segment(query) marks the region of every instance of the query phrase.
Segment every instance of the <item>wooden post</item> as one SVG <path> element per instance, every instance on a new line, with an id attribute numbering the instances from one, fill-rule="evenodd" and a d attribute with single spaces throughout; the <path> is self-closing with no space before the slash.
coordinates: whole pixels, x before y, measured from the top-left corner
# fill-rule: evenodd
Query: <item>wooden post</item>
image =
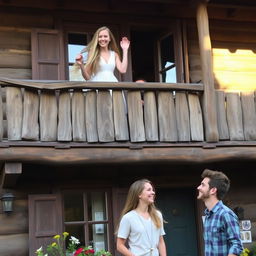
<path id="1" fill-rule="evenodd" d="M 203 104 L 204 124 L 205 128 L 206 142 L 218 142 L 219 138 L 217 123 L 216 104 L 214 84 L 213 69 L 212 61 L 211 44 L 209 32 L 209 27 L 207 10 L 206 3 L 198 3 L 197 10 L 197 24 L 199 39 L 200 55 L 201 59 L 202 73 L 202 77 L 204 85 Z"/>

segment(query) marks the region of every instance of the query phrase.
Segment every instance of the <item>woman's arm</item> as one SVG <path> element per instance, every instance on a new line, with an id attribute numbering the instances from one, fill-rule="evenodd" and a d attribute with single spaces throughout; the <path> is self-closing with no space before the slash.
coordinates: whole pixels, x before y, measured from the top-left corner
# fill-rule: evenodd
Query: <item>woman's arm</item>
<path id="1" fill-rule="evenodd" d="M 158 247 L 159 252 L 160 256 L 166 256 L 167 255 L 166 250 L 165 242 L 163 236 L 160 236 Z"/>
<path id="2" fill-rule="evenodd" d="M 121 73 L 125 73 L 127 69 L 128 63 L 128 51 L 130 43 L 130 42 L 127 37 L 123 37 L 121 43 L 120 41 L 120 45 L 122 49 L 123 54 L 122 61 L 120 59 L 117 53 L 116 54 L 116 66 L 119 72 Z"/>
<path id="3" fill-rule="evenodd" d="M 121 253 L 122 255 L 127 256 L 134 256 L 128 249 L 125 245 L 126 241 L 126 239 L 121 238 L 117 237 L 117 251 Z"/>
<path id="4" fill-rule="evenodd" d="M 85 80 L 89 80 L 91 77 L 91 71 L 89 66 L 85 67 L 83 60 L 83 58 L 82 54 L 78 54 L 76 58 L 76 62 L 79 67 L 80 67 L 82 76 L 83 76 Z"/>

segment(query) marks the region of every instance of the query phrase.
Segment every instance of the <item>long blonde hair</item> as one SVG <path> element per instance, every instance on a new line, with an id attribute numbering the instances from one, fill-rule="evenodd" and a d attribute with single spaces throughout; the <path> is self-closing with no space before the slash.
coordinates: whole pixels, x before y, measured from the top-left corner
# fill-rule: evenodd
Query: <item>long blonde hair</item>
<path id="1" fill-rule="evenodd" d="M 139 203 L 139 196 L 142 192 L 144 188 L 145 183 L 148 183 L 152 185 L 152 187 L 154 187 L 151 181 L 150 181 L 146 179 L 142 179 L 136 181 L 130 186 L 125 204 L 125 205 L 121 213 L 120 219 L 127 213 L 132 210 L 136 209 Z M 162 224 L 161 220 L 158 213 L 157 214 L 157 209 L 154 204 L 155 203 L 153 203 L 148 206 L 148 210 L 149 214 L 152 219 L 154 223 L 157 228 L 161 228 Z"/>
<path id="2" fill-rule="evenodd" d="M 120 58 L 120 52 L 113 34 L 108 27 L 104 26 L 99 28 L 98 28 L 96 32 L 94 34 L 92 39 L 88 45 L 80 52 L 82 53 L 87 52 L 88 54 L 88 58 L 85 65 L 85 68 L 89 66 L 92 74 L 95 74 L 98 68 L 100 56 L 100 47 L 98 43 L 98 41 L 99 33 L 104 30 L 107 30 L 109 34 L 110 38 L 110 41 L 108 46 L 109 48 L 109 50 L 111 50 L 117 53 L 119 56 Z"/>

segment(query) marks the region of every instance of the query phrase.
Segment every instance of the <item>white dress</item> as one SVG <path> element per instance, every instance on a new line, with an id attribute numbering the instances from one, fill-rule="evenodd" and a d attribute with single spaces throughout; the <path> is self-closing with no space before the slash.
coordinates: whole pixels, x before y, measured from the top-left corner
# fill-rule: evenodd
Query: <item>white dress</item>
<path id="1" fill-rule="evenodd" d="M 89 81 L 98 82 L 118 82 L 118 81 L 114 74 L 115 66 L 115 53 L 114 51 L 110 51 L 110 56 L 108 61 L 107 61 L 102 57 L 100 55 L 99 67 L 97 72 L 93 75 Z"/>

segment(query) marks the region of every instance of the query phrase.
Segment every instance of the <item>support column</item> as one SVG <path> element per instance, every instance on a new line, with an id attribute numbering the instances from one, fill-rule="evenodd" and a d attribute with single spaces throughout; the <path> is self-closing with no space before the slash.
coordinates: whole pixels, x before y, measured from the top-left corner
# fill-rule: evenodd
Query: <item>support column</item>
<path id="1" fill-rule="evenodd" d="M 202 78 L 204 86 L 203 103 L 203 108 L 204 122 L 206 141 L 209 142 L 218 142 L 219 138 L 217 123 L 216 102 L 215 96 L 214 81 L 212 60 L 211 41 L 210 42 L 209 26 L 207 10 L 207 6 L 205 2 L 200 2 L 197 7 L 197 24 L 199 39 L 200 55 L 201 59 L 202 73 Z"/>

